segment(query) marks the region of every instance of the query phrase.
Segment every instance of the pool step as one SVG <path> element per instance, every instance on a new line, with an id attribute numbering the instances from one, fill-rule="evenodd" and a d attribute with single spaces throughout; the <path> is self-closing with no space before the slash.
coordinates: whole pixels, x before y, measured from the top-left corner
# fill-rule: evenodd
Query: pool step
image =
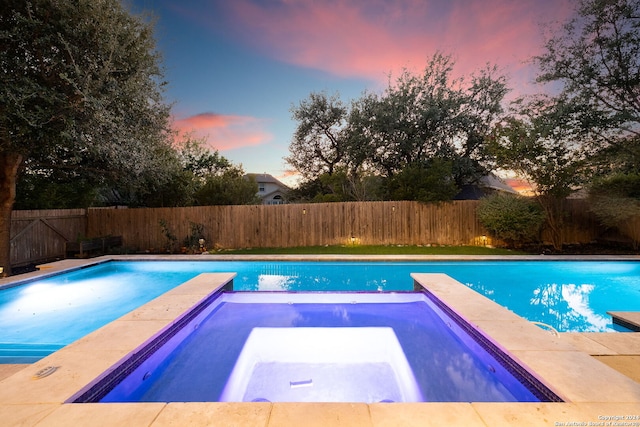
<path id="1" fill-rule="evenodd" d="M 627 312 L 610 311 L 606 312 L 611 316 L 614 324 L 620 325 L 635 332 L 640 332 L 640 312 Z"/>

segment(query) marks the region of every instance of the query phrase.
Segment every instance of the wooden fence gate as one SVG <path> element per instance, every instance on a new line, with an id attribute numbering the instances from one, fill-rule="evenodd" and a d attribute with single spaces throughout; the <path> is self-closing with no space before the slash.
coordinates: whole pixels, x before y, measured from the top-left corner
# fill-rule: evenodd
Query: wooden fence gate
<path id="1" fill-rule="evenodd" d="M 62 209 L 60 210 L 33 210 L 13 211 L 11 227 L 11 266 L 16 267 L 62 258 L 65 256 L 65 242 L 75 241 L 80 237 L 86 236 L 87 218 L 85 209 Z"/>

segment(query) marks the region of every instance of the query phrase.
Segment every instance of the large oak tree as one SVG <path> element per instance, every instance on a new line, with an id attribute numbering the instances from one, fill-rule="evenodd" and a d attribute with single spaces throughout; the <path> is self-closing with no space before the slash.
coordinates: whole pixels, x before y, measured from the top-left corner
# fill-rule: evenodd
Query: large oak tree
<path id="1" fill-rule="evenodd" d="M 99 179 L 135 184 L 139 177 L 157 169 L 157 153 L 166 152 L 169 143 L 169 107 L 162 99 L 164 82 L 160 56 L 156 50 L 152 25 L 145 19 L 131 14 L 119 0 L 4 0 L 0 6 L 0 266 L 5 276 L 10 273 L 10 223 L 17 178 L 25 162 L 52 169 L 71 170 L 78 169 Z"/>
<path id="2" fill-rule="evenodd" d="M 596 152 L 603 150 L 616 153 L 623 153 L 624 162 L 636 172 L 640 170 L 640 3 L 636 0 L 579 0 L 574 16 L 552 35 L 546 43 L 544 52 L 535 59 L 541 70 L 538 80 L 546 83 L 550 82 L 561 86 L 564 97 L 570 99 L 572 103 L 582 105 L 582 113 L 576 125 L 598 137 L 586 141 L 585 147 Z"/>
<path id="3" fill-rule="evenodd" d="M 432 200 L 449 200 L 459 191 L 458 187 L 475 182 L 491 168 L 491 159 L 486 152 L 486 138 L 502 112 L 502 101 L 507 92 L 506 78 L 499 74 L 498 68 L 489 66 L 465 78 L 455 77 L 454 68 L 455 62 L 451 56 L 436 52 L 419 75 L 406 70 L 380 94 L 366 92 L 347 107 L 340 101 L 339 97 L 313 93 L 292 110 L 293 117 L 298 123 L 293 140 L 289 147 L 290 155 L 286 159 L 306 180 L 303 190 L 324 192 L 328 188 L 334 197 L 346 193 L 335 189 L 336 185 L 324 185 L 330 181 L 340 181 L 345 189 L 366 188 L 365 182 L 373 178 L 384 187 L 382 197 L 387 199 Z M 349 190 L 351 194 L 359 193 L 379 196 L 380 192 Z"/>

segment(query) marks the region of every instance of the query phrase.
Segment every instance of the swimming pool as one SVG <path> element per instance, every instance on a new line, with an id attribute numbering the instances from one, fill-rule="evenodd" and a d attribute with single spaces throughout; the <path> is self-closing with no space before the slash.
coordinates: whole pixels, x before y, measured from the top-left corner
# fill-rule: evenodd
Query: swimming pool
<path id="1" fill-rule="evenodd" d="M 561 401 L 556 395 L 463 320 L 451 312 L 432 294 L 425 291 L 399 294 L 379 293 L 216 293 L 158 334 L 69 400 L 76 403 L 101 402 L 196 402 L 200 401 L 291 402 L 441 402 L 464 401 L 519 402 Z"/>
<path id="2" fill-rule="evenodd" d="M 238 272 L 234 285 L 235 290 L 260 291 L 411 291 L 413 284 L 409 274 L 416 272 L 437 272 L 446 274 L 531 321 L 543 322 L 560 331 L 614 331 L 614 327 L 606 311 L 640 311 L 640 263 L 632 261 L 508 261 L 347 262 L 341 261 L 320 262 L 277 261 L 113 261 L 12 287 L 0 291 L 0 363 L 28 363 L 45 356 L 203 272 Z"/>
<path id="3" fill-rule="evenodd" d="M 31 363 L 61 348 L 151 300 L 185 281 L 185 272 L 173 272 L 165 268 L 152 276 L 144 265 L 127 266 L 116 263 L 106 263 L 0 290 L 0 363 Z"/>

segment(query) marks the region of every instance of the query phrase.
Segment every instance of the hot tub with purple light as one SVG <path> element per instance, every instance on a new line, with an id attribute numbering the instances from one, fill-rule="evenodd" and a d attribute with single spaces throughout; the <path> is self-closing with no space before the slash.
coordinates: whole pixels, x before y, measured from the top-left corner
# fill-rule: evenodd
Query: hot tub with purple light
<path id="1" fill-rule="evenodd" d="M 560 401 L 559 397 L 489 340 L 426 290 L 415 292 L 391 293 L 349 293 L 215 292 L 71 398 L 68 402 L 187 402 L 191 401 L 306 402 L 385 402 L 466 401 L 519 402 Z"/>

